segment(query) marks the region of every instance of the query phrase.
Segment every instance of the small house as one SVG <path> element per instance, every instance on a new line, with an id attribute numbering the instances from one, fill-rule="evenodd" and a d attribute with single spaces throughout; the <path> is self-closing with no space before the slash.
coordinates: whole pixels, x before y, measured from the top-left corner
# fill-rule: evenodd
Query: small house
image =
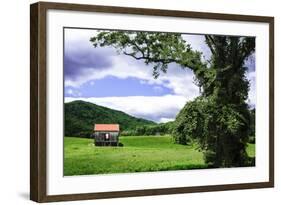
<path id="1" fill-rule="evenodd" d="M 95 124 L 94 127 L 94 141 L 96 146 L 118 146 L 119 136 L 120 131 L 119 128 L 119 124 Z"/>

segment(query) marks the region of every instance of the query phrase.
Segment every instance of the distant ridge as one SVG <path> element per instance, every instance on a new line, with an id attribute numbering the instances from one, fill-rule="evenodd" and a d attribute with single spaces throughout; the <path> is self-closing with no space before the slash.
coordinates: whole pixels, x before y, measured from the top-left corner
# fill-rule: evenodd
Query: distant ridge
<path id="1" fill-rule="evenodd" d="M 88 102 L 78 100 L 66 103 L 65 102 L 64 111 L 64 117 L 65 121 L 64 126 L 65 136 L 86 137 L 90 137 L 92 133 L 94 123 L 95 124 L 119 124 L 122 131 L 127 130 L 133 130 L 137 126 L 152 125 L 156 125 L 156 123 L 152 121 L 146 120 L 141 118 L 137 118 L 120 111 L 101 106 Z"/>

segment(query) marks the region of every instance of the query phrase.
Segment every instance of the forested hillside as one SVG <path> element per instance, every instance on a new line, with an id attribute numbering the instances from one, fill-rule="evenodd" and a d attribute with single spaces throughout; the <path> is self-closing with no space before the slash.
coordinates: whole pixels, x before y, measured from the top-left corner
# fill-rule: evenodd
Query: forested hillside
<path id="1" fill-rule="evenodd" d="M 121 131 L 135 130 L 136 127 L 148 125 L 155 125 L 156 123 L 151 121 L 131 116 L 123 112 L 111 109 L 97 105 L 92 103 L 81 101 L 72 101 L 74 102 L 65 103 L 64 111 L 64 115 L 65 123 L 64 122 L 65 130 L 65 136 L 86 137 L 90 137 L 92 133 L 94 123 L 95 124 L 116 124 L 114 123 L 120 124 Z"/>

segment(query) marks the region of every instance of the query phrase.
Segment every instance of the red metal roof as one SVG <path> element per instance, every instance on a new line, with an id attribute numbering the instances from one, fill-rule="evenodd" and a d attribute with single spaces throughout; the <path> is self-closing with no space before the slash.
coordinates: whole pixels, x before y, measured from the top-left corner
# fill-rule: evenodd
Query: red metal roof
<path id="1" fill-rule="evenodd" d="M 119 131 L 119 124 L 95 124 L 94 129 L 94 131 Z"/>

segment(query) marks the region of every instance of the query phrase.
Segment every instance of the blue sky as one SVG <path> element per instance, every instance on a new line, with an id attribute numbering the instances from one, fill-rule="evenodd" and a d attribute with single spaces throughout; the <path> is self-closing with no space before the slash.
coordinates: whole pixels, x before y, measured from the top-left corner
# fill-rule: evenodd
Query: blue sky
<path id="1" fill-rule="evenodd" d="M 65 90 L 65 101 L 68 102 L 75 100 L 82 100 L 123 111 L 133 116 L 140 117 L 158 122 L 165 122 L 174 120 L 176 115 L 186 102 L 193 99 L 199 95 L 199 89 L 194 83 L 194 74 L 188 69 L 183 69 L 175 64 L 170 64 L 166 74 L 161 74 L 157 80 L 152 77 L 152 67 L 146 65 L 141 61 L 137 61 L 128 56 L 119 54 L 112 48 L 95 48 L 90 44 L 89 38 L 97 34 L 97 30 L 83 29 L 65 29 L 64 68 Z M 191 46 L 195 50 L 202 51 L 205 60 L 210 59 L 210 52 L 204 41 L 204 36 L 200 35 L 183 35 L 183 37 Z M 251 86 L 249 96 L 249 104 L 255 106 L 255 60 L 254 56 L 245 64 L 250 68 L 246 76 L 250 79 Z"/>
<path id="2" fill-rule="evenodd" d="M 85 97 L 102 97 L 117 96 L 121 97 L 132 96 L 160 96 L 169 94 L 173 94 L 173 90 L 162 85 L 151 85 L 144 82 L 141 82 L 138 78 L 134 77 L 130 77 L 126 79 L 121 79 L 114 76 L 109 75 L 101 79 L 95 80 L 87 82 L 81 85 L 78 89 L 69 87 L 65 91 L 73 90 L 69 92 L 71 93 L 66 92 L 65 95 L 67 97 L 73 97 L 74 93 L 72 93 L 74 90 L 82 96 Z"/>

